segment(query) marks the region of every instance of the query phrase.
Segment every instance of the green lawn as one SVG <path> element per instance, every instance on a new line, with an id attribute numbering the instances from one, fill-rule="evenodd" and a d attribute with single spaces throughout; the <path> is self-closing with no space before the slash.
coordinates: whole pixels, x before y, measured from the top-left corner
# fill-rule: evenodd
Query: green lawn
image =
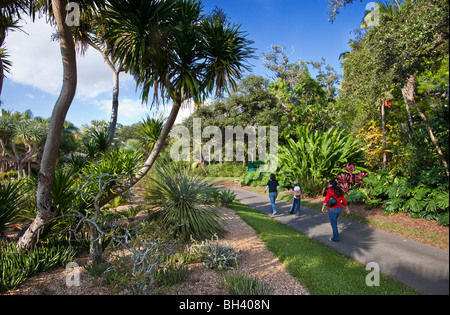
<path id="1" fill-rule="evenodd" d="M 234 201 L 229 207 L 235 211 L 241 218 L 255 230 L 266 245 L 285 265 L 292 276 L 296 277 L 300 282 L 308 288 L 311 294 L 320 295 L 404 295 L 419 294 L 418 292 L 391 278 L 381 275 L 379 287 L 374 286 L 370 287 L 366 285 L 366 278 L 371 271 L 366 271 L 365 266 L 339 253 L 333 249 L 313 240 L 307 236 L 302 234 L 247 206 Z"/>

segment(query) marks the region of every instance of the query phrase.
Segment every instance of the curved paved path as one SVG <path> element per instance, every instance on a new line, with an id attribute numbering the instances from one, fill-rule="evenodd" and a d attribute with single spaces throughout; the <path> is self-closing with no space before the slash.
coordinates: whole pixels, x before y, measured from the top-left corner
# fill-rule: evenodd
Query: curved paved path
<path id="1" fill-rule="evenodd" d="M 375 262 L 380 266 L 380 271 L 385 274 L 406 284 L 424 294 L 443 295 L 449 295 L 449 252 L 411 240 L 340 218 L 339 223 L 340 239 L 339 243 L 330 242 L 331 228 L 328 217 L 321 212 L 301 207 L 301 217 L 289 214 L 290 203 L 277 199 L 276 204 L 278 214 L 273 218 L 311 237 L 364 264 Z M 237 194 L 236 200 L 266 214 L 270 215 L 270 204 L 268 195 L 263 195 L 245 190 L 226 186 Z"/>

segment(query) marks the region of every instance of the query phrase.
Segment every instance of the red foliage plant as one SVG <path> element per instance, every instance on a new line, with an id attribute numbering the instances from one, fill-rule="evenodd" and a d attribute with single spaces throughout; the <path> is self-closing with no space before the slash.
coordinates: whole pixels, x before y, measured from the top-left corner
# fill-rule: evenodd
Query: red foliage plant
<path id="1" fill-rule="evenodd" d="M 363 178 L 367 176 L 368 174 L 364 172 L 360 172 L 355 174 L 356 167 L 352 164 L 348 165 L 343 168 L 347 173 L 342 173 L 338 175 L 337 180 L 338 183 L 341 188 L 345 194 L 357 186 L 363 186 Z"/>

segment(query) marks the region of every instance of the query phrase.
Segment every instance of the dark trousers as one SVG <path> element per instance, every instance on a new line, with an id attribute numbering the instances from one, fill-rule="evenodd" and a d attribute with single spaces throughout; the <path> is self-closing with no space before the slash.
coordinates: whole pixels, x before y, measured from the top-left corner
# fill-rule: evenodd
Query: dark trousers
<path id="1" fill-rule="evenodd" d="M 300 206 L 301 200 L 300 198 L 298 199 L 294 197 L 293 200 L 293 202 L 289 213 L 292 214 L 294 213 L 294 209 L 295 210 L 297 215 L 300 215 Z"/>

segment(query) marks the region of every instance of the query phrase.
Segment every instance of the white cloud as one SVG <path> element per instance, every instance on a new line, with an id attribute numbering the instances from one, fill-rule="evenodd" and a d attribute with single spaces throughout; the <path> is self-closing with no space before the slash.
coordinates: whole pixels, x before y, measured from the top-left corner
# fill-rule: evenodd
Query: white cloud
<path id="1" fill-rule="evenodd" d="M 60 50 L 57 42 L 51 41 L 52 28 L 46 24 L 44 19 L 38 19 L 34 24 L 28 20 L 23 26 L 21 31 L 9 32 L 5 42 L 10 55 L 10 60 L 12 61 L 11 74 L 8 78 L 13 82 L 25 84 L 32 86 L 53 95 L 58 95 L 61 87 L 62 77 L 62 66 Z"/>
<path id="2" fill-rule="evenodd" d="M 9 79 L 14 82 L 29 85 L 55 96 L 59 95 L 62 83 L 62 63 L 59 42 L 51 40 L 51 35 L 56 31 L 51 25 L 46 23 L 45 18 L 37 19 L 34 23 L 27 19 L 23 24 L 22 31 L 10 32 L 6 39 L 6 46 L 10 55 L 10 59 L 13 63 Z M 104 61 L 100 53 L 94 49 L 90 47 L 84 56 L 77 55 L 77 92 L 76 97 L 81 100 L 85 100 L 97 97 L 105 93 L 112 94 L 112 86 L 113 78 L 112 71 Z M 121 86 L 133 81 L 132 77 L 123 73 L 120 76 Z"/>
<path id="3" fill-rule="evenodd" d="M 138 99 L 122 98 L 124 99 L 119 99 L 119 118 L 122 117 L 128 119 L 140 120 L 144 116 L 150 113 L 150 109 Z M 109 115 L 111 114 L 112 100 L 110 99 L 103 99 L 99 101 L 97 100 L 93 101 L 93 103 L 99 110 L 103 111 Z"/>

